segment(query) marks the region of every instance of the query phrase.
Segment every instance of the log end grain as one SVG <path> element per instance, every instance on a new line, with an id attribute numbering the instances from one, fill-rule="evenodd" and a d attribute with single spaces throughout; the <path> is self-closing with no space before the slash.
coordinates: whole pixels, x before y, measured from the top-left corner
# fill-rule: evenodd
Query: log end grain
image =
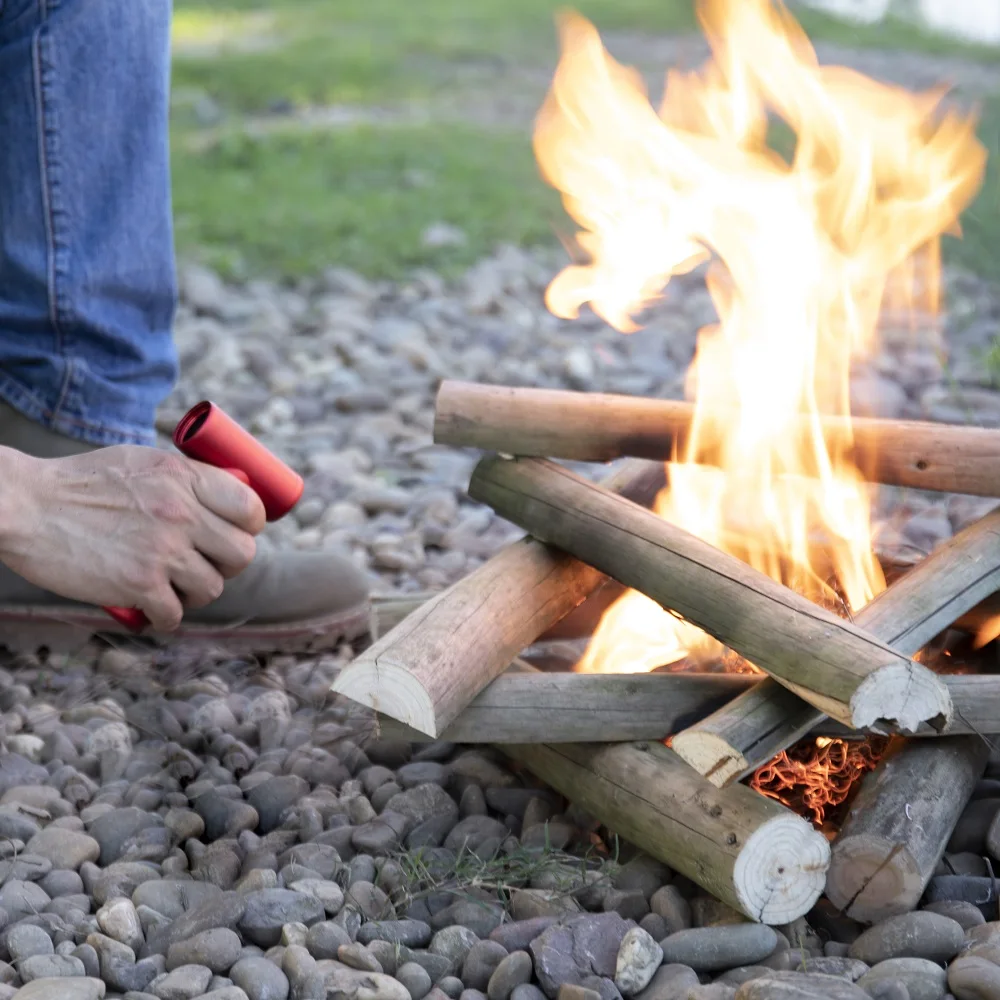
<path id="1" fill-rule="evenodd" d="M 720 735 L 695 728 L 690 728 L 675 735 L 671 740 L 671 748 L 685 761 L 717 787 L 722 788 L 736 780 L 748 770 L 749 766 L 745 756 L 731 745 Z"/>
<path id="2" fill-rule="evenodd" d="M 842 836 L 838 838 L 827 877 L 826 893 L 831 902 L 849 917 L 863 923 L 872 923 L 913 910 L 921 897 L 926 881 L 920 865 L 904 844 L 867 833 L 859 836 Z"/>
<path id="3" fill-rule="evenodd" d="M 826 838 L 801 817 L 790 813 L 776 816 L 761 825 L 747 840 L 735 863 L 733 877 L 735 889 L 744 911 L 763 923 L 774 925 L 788 922 L 809 911 L 823 892 L 831 859 L 830 845 Z"/>
<path id="4" fill-rule="evenodd" d="M 861 683 L 851 697 L 849 705 L 850 717 L 847 723 L 856 730 L 863 730 L 882 722 L 892 721 L 903 731 L 916 732 L 924 722 L 938 732 L 943 731 L 951 721 L 953 714 L 952 699 L 946 684 L 930 670 L 910 661 L 893 663 L 872 671 Z"/>
<path id="5" fill-rule="evenodd" d="M 385 656 L 373 657 L 364 655 L 342 671 L 333 684 L 331 690 L 378 712 L 383 713 L 424 734 L 436 739 L 439 734 L 438 716 L 432 698 L 411 670 Z"/>

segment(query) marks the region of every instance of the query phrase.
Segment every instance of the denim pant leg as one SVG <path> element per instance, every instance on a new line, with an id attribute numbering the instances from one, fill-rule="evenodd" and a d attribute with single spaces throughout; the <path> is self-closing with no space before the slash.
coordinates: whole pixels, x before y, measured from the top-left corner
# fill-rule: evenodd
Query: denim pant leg
<path id="1" fill-rule="evenodd" d="M 171 333 L 176 297 L 168 145 L 170 0 L 0 0 L 0 397 L 32 419 L 57 432 L 96 444 L 154 443 L 154 412 L 174 385 L 178 368 Z"/>

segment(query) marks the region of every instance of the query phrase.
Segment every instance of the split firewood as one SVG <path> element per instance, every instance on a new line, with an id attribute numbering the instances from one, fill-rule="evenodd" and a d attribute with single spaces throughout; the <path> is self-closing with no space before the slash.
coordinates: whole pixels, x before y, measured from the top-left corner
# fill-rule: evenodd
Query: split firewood
<path id="1" fill-rule="evenodd" d="M 502 674 L 480 692 L 439 737 L 453 743 L 560 743 L 585 741 L 618 742 L 633 740 L 659 740 L 723 705 L 758 681 L 750 674 L 587 674 L 532 671 Z M 382 734 L 390 738 L 418 742 L 429 738 L 387 717 L 380 722 Z"/>
<path id="2" fill-rule="evenodd" d="M 822 892 L 830 855 L 828 841 L 803 818 L 742 784 L 719 790 L 687 766 L 671 750 L 659 744 L 613 744 L 509 745 L 501 749 L 629 842 L 672 867 L 733 908 L 760 922 L 784 924 L 808 912 Z"/>
<path id="3" fill-rule="evenodd" d="M 561 548 L 688 619 L 834 719 L 856 730 L 891 722 L 910 732 L 926 721 L 935 729 L 944 729 L 952 716 L 951 700 L 945 685 L 928 669 L 902 655 L 853 624 L 825 610 L 731 556 L 628 501 L 586 481 L 557 465 L 542 460 L 489 458 L 481 461 L 473 475 L 468 493 L 543 541 Z"/>
<path id="4" fill-rule="evenodd" d="M 340 673 L 332 690 L 393 718 L 436 738 L 490 681 L 503 672 L 520 651 L 585 599 L 606 579 L 603 573 L 527 537 L 507 547 L 470 574 L 414 610 Z M 665 481 L 661 464 L 632 460 L 607 479 L 606 487 L 641 503 L 650 503 Z"/>
<path id="5" fill-rule="evenodd" d="M 914 655 L 931 639 L 1000 588 L 1000 509 L 972 524 L 936 550 L 858 612 L 855 623 L 905 656 Z M 724 785 L 752 771 L 814 729 L 823 720 L 816 708 L 772 681 L 764 681 L 705 719 L 673 737 L 672 744 L 677 753 L 715 784 Z M 997 726 L 983 710 L 990 701 L 995 708 L 995 699 L 978 702 L 994 685 L 993 680 L 969 684 L 967 677 L 946 678 L 955 710 L 947 732 L 993 732 Z"/>
<path id="6" fill-rule="evenodd" d="M 862 922 L 873 922 L 914 909 L 944 852 L 956 824 L 988 762 L 989 744 L 974 735 L 930 741 L 906 740 L 897 752 L 888 754 L 870 774 L 866 775 L 835 842 L 825 891 L 830 900 L 848 916 Z"/>
<path id="7" fill-rule="evenodd" d="M 438 443 L 520 456 L 603 462 L 627 455 L 669 461 L 683 454 L 683 445 L 694 415 L 692 403 L 625 396 L 483 385 L 448 381 L 441 384 L 437 400 L 434 439 Z M 852 418 L 849 427 L 844 418 L 825 417 L 822 424 L 842 442 L 849 429 L 854 441 L 852 460 L 868 481 L 913 488 L 994 497 L 1000 496 L 1000 430 L 910 421 Z"/>

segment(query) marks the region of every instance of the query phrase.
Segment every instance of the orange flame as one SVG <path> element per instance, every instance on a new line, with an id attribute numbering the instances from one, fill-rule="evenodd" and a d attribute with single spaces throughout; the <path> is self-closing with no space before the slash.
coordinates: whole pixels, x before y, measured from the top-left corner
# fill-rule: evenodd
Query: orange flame
<path id="1" fill-rule="evenodd" d="M 986 157 L 969 119 L 941 108 L 941 93 L 914 95 L 839 67 L 820 67 L 805 35 L 786 11 L 767 0 L 703 0 L 698 11 L 714 56 L 699 73 L 670 72 L 660 112 L 652 108 L 639 76 L 608 56 L 593 25 L 575 14 L 561 18 L 562 58 L 536 125 L 535 153 L 546 179 L 563 193 L 565 207 L 582 228 L 577 238 L 590 262 L 565 268 L 547 289 L 547 306 L 559 317 L 574 317 L 585 303 L 623 333 L 636 329 L 634 314 L 659 297 L 671 278 L 708 261 L 707 283 L 721 322 L 701 330 L 688 384 L 696 405 L 693 425 L 683 450 L 669 465 L 669 486 L 656 501 L 657 513 L 819 602 L 857 610 L 886 585 L 871 548 L 870 502 L 866 486 L 849 458 L 853 435 L 847 418 L 837 433 L 821 433 L 820 414 L 849 418 L 850 363 L 873 345 L 880 307 L 892 296 L 931 310 L 937 305 L 939 233 L 957 230 L 957 217 L 977 189 Z M 713 640 L 639 595 L 627 593 L 607 613 L 578 670 L 644 671 L 711 647 Z M 794 154 L 786 161 L 768 145 L 769 116 L 780 118 L 796 137 Z"/>

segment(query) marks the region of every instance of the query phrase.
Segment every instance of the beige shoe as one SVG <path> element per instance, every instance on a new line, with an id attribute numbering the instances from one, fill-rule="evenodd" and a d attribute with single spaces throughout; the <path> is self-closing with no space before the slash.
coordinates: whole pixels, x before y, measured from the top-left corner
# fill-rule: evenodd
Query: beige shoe
<path id="1" fill-rule="evenodd" d="M 344 640 L 356 639 L 370 631 L 371 603 L 364 574 L 344 556 L 326 552 L 275 551 L 262 543 L 254 562 L 236 578 L 227 581 L 222 596 L 210 605 L 186 615 L 180 629 L 170 635 L 177 639 L 202 639 L 260 652 L 330 649 Z M 0 564 L 0 643 L 16 649 L 45 645 L 63 648 L 97 633 L 130 635 L 99 608 L 68 600 L 36 587 Z M 0 443 L 39 457 L 61 457 L 93 450 L 89 445 L 56 434 L 37 425 L 0 402 Z"/>

